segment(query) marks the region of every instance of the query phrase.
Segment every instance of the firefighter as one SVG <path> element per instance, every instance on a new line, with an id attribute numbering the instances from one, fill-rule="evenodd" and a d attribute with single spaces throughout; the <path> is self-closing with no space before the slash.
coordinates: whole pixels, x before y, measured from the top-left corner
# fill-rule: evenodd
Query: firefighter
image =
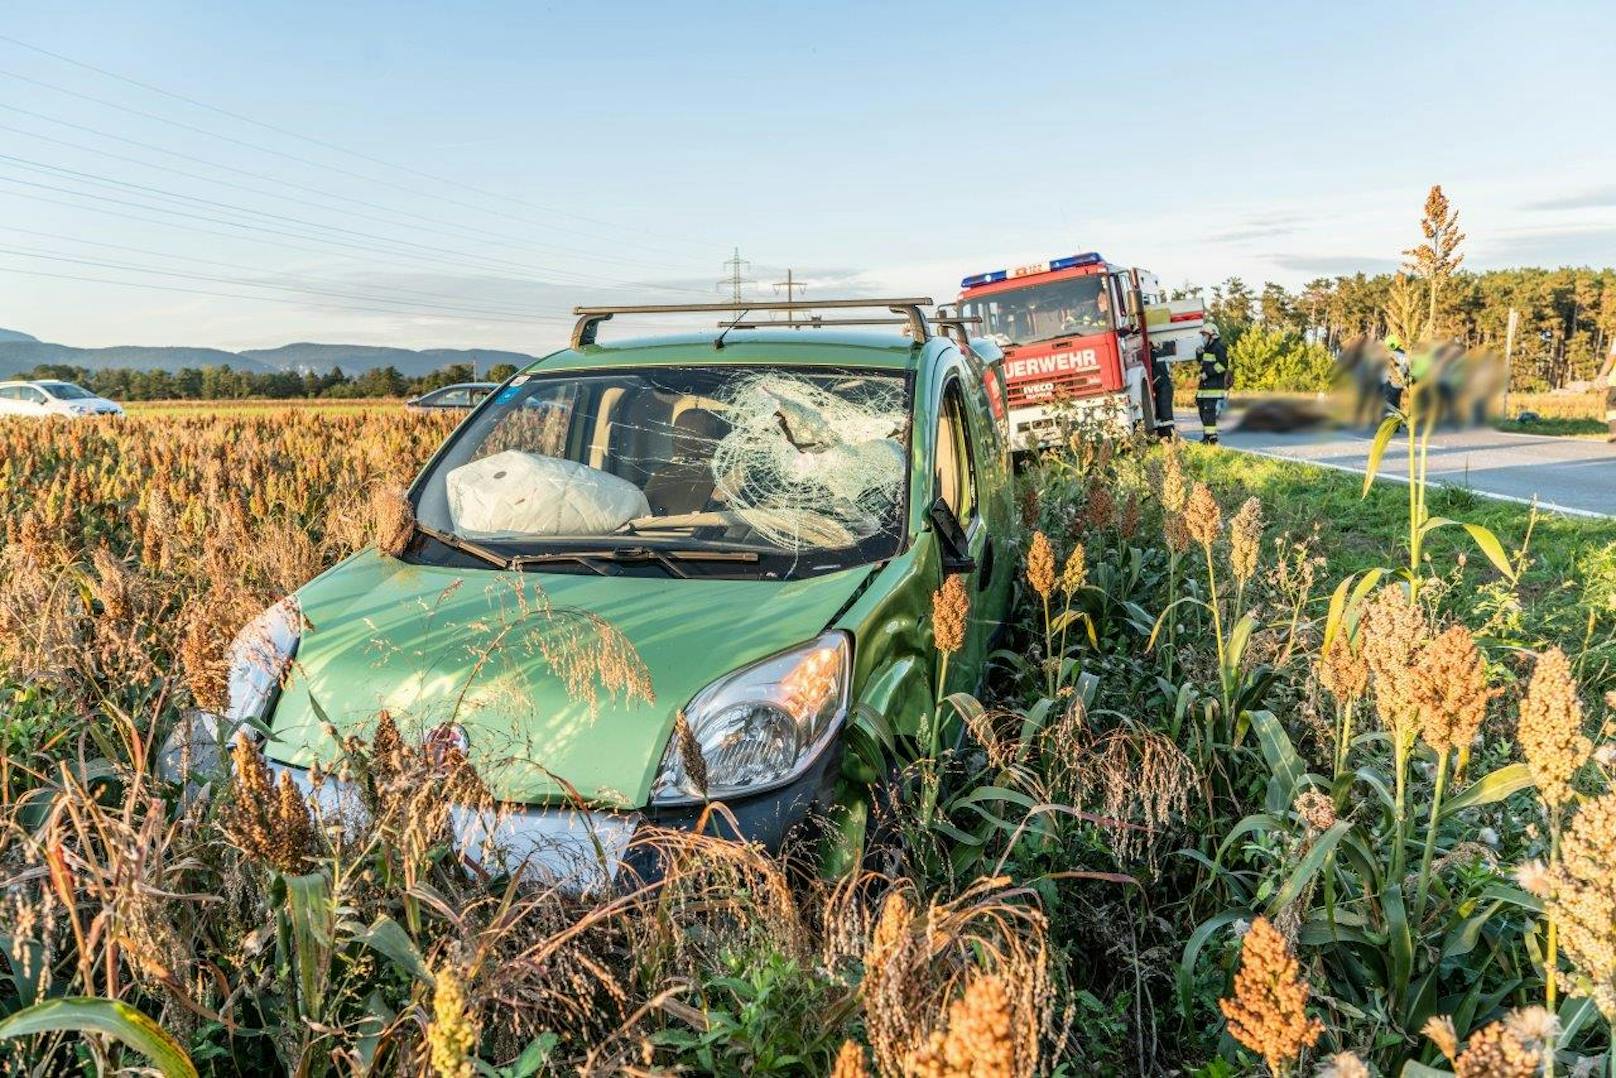
<path id="1" fill-rule="evenodd" d="M 1172 439 L 1177 435 L 1174 414 L 1174 385 L 1169 364 L 1165 358 L 1153 357 L 1152 364 L 1152 380 L 1153 408 L 1155 423 L 1155 436 L 1160 439 Z"/>
<path id="2" fill-rule="evenodd" d="M 1226 347 L 1222 341 L 1217 326 L 1208 318 L 1201 329 L 1202 343 L 1196 354 L 1200 362 L 1200 377 L 1196 395 L 1197 406 L 1202 426 L 1202 442 L 1215 446 L 1218 442 L 1218 415 L 1220 406 L 1227 396 L 1229 377 L 1229 364 Z"/>

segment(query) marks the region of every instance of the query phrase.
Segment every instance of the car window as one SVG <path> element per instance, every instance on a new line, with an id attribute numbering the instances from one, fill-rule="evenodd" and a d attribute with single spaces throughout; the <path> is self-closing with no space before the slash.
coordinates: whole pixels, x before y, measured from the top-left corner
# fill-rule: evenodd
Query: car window
<path id="1" fill-rule="evenodd" d="M 464 406 L 470 403 L 469 391 L 461 387 L 441 390 L 426 397 L 424 403 L 447 406 Z"/>
<path id="2" fill-rule="evenodd" d="M 16 387 L 0 387 L 0 399 L 9 400 L 15 400 L 19 399 Z"/>
<path id="3" fill-rule="evenodd" d="M 909 381 L 900 373 L 838 368 L 717 365 L 712 367 L 621 369 L 525 376 L 500 390 L 460 432 L 415 486 L 417 519 L 429 528 L 516 556 L 591 552 L 597 563 L 615 548 L 673 550 L 692 555 L 674 566 L 677 574 L 716 573 L 772 578 L 811 575 L 892 557 L 902 538 L 908 462 Z M 740 556 L 701 558 L 709 550 Z M 577 570 L 552 557 L 545 565 Z"/>
<path id="4" fill-rule="evenodd" d="M 474 404 L 479 403 L 487 397 L 490 391 L 488 388 L 482 387 L 470 389 L 469 394 L 470 402 Z"/>
<path id="5" fill-rule="evenodd" d="M 51 396 L 59 400 L 84 400 L 93 399 L 96 395 L 73 383 L 54 381 L 40 383 L 40 387 Z"/>
<path id="6" fill-rule="evenodd" d="M 42 404 L 47 401 L 46 395 L 41 391 L 33 387 L 21 387 L 19 393 L 20 399 L 31 403 Z"/>
<path id="7" fill-rule="evenodd" d="M 967 525 L 977 517 L 977 504 L 975 478 L 976 472 L 972 441 L 957 380 L 951 380 L 945 389 L 939 413 L 934 470 L 936 495 L 943 498 L 960 522 Z"/>

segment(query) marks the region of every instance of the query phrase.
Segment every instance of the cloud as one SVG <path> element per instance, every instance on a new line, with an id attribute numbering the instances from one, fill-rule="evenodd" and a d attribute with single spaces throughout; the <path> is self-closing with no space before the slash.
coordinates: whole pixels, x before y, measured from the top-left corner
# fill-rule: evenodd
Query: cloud
<path id="1" fill-rule="evenodd" d="M 1250 215 L 1230 229 L 1212 234 L 1206 237 L 1210 243 L 1233 243 L 1272 238 L 1294 234 L 1307 219 L 1303 214 L 1280 213 L 1272 214 Z"/>
<path id="2" fill-rule="evenodd" d="M 1523 208 L 1529 210 L 1571 210 L 1616 207 L 1616 185 L 1525 203 Z"/>
<path id="3" fill-rule="evenodd" d="M 1396 271 L 1402 265 L 1399 260 L 1380 257 L 1346 255 L 1342 256 L 1295 254 L 1273 256 L 1273 262 L 1282 269 L 1292 272 L 1323 276 L 1350 276 L 1359 272 L 1374 274 Z"/>
<path id="4" fill-rule="evenodd" d="M 1472 261 L 1477 268 L 1528 265 L 1553 266 L 1581 265 L 1608 266 L 1616 262 L 1616 224 L 1590 224 L 1501 234 L 1476 247 Z"/>

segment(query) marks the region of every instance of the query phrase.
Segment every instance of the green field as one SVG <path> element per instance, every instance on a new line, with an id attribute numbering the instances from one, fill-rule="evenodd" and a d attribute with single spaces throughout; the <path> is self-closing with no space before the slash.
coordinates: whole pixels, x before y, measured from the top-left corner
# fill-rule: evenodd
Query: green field
<path id="1" fill-rule="evenodd" d="M 1378 567 L 1394 568 L 1407 551 L 1408 490 L 1404 485 L 1380 481 L 1363 497 L 1361 478 L 1302 463 L 1191 446 L 1186 458 L 1194 471 L 1228 502 L 1254 494 L 1262 499 L 1270 518 L 1270 537 L 1285 533 L 1300 535 L 1318 529 L 1328 564 L 1323 576 L 1332 579 Z M 1528 506 L 1489 499 L 1457 487 L 1433 487 L 1429 498 L 1431 514 L 1487 527 L 1513 555 L 1529 537 L 1526 568 L 1520 577 L 1523 629 L 1541 640 L 1580 636 L 1591 615 L 1610 615 L 1616 608 L 1616 520 L 1598 520 L 1534 511 Z M 1433 533 L 1425 545 L 1432 573 L 1453 577 L 1455 606 L 1468 617 L 1492 600 L 1484 586 L 1501 579 L 1461 528 L 1445 526 Z"/>

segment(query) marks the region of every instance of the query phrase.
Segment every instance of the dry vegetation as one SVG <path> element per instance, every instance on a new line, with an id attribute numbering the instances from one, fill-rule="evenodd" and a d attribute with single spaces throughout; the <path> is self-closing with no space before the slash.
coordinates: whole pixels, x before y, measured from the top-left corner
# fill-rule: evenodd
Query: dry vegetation
<path id="1" fill-rule="evenodd" d="M 1049 1072 L 1397 1074 L 1408 1060 L 1460 1074 L 1539 1074 L 1556 1048 L 1563 1067 L 1603 1065 L 1616 1006 L 1616 816 L 1599 649 L 1609 647 L 1610 611 L 1589 609 L 1581 639 L 1543 638 L 1513 592 L 1533 553 L 1504 550 L 1488 572 L 1486 609 L 1446 566 L 1388 547 L 1380 571 L 1343 575 L 1315 534 L 1275 534 L 1272 509 L 1196 482 L 1205 454 L 1118 445 L 1083 435 L 1026 476 L 1021 494 L 1026 562 L 1015 626 L 979 698 L 955 697 L 913 741 L 859 720 L 877 755 L 876 826 L 860 867 L 822 880 L 801 851 L 777 857 L 705 832 L 642 831 L 635 862 L 661 868 L 586 898 L 466 870 L 446 840 L 448 804 L 482 797 L 475 773 L 402 742 L 384 714 L 345 750 L 367 812 L 340 817 L 273 781 L 250 742 L 223 759 L 187 759 L 188 785 L 163 780 L 158 749 L 187 709 L 220 703 L 225 645 L 245 620 L 340 557 L 397 529 L 396 492 L 445 434 L 446 419 L 372 411 L 261 410 L 73 424 L 0 423 L 0 1011 L 1 1065 L 27 1074 L 148 1066 L 170 1073 L 447 1074 L 623 1073 L 1020 1075 Z M 936 644 L 947 657 L 969 612 L 969 588 L 943 588 L 934 605 Z"/>

